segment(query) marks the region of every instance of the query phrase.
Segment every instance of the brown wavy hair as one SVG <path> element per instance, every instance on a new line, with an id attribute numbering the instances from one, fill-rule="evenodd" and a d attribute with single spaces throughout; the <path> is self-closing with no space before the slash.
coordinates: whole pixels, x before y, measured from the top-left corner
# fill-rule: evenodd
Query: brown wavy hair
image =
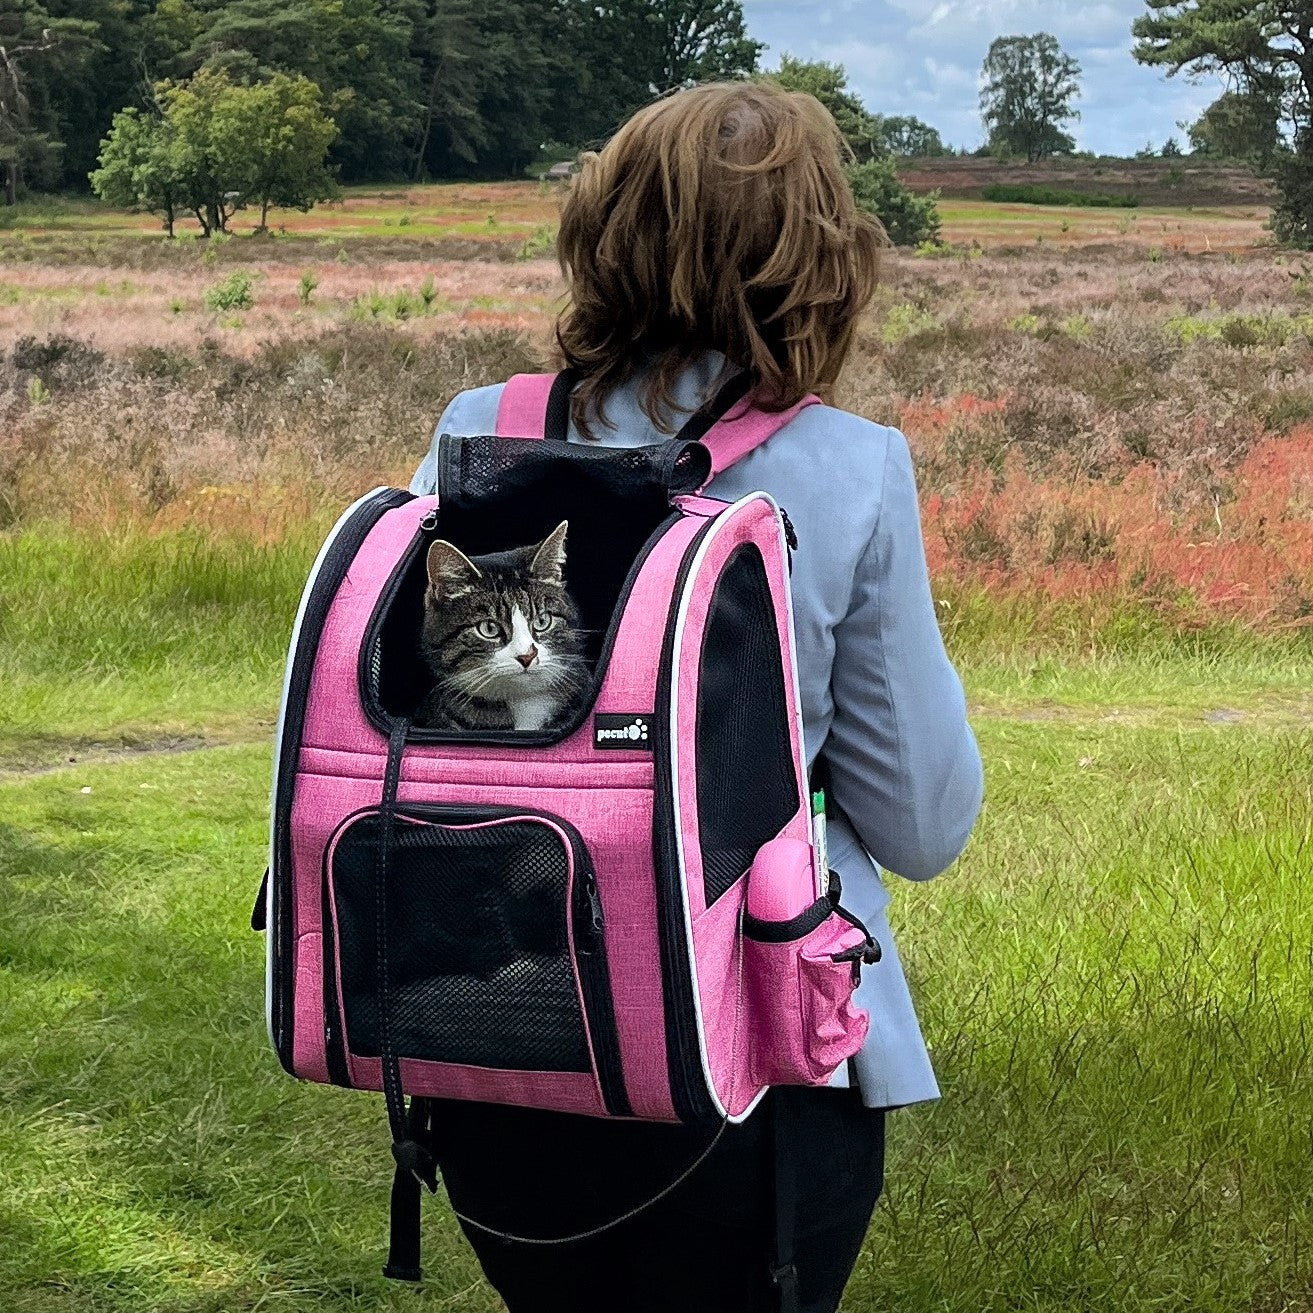
<path id="1" fill-rule="evenodd" d="M 557 251 L 570 293 L 555 330 L 562 360 L 582 376 L 573 398 L 576 423 L 587 436 L 595 419 L 605 423 L 605 398 L 641 368 L 648 368 L 641 404 L 658 428 L 670 432 L 677 376 L 705 351 L 712 348 L 752 375 L 757 406 L 785 410 L 811 391 L 829 397 L 850 349 L 857 320 L 875 293 L 885 235 L 877 220 L 858 209 L 843 169 L 845 147 L 832 117 L 815 98 L 765 82 L 722 82 L 678 91 L 637 111 L 600 152 L 586 154 L 563 209 Z"/>

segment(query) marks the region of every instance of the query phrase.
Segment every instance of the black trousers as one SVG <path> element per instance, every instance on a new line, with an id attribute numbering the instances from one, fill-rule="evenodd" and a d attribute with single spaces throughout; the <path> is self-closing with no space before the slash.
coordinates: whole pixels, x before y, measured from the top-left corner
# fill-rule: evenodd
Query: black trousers
<path id="1" fill-rule="evenodd" d="M 513 1313 L 767 1313 L 780 1307 L 780 1292 L 772 1276 L 776 1255 L 777 1123 L 793 1185 L 793 1224 L 789 1229 L 802 1313 L 834 1313 L 855 1263 L 883 1183 L 884 1113 L 863 1107 L 855 1090 L 775 1089 L 742 1125 L 726 1127 L 714 1149 L 689 1178 L 659 1203 L 602 1235 L 561 1245 L 528 1245 L 502 1239 L 461 1221 L 486 1275 Z M 679 1176 L 709 1143 L 713 1130 L 635 1123 L 610 1123 L 584 1117 L 462 1103 L 442 1103 L 435 1109 L 436 1149 L 454 1209 L 491 1228 L 524 1236 L 562 1236 L 597 1227 L 650 1197 Z"/>

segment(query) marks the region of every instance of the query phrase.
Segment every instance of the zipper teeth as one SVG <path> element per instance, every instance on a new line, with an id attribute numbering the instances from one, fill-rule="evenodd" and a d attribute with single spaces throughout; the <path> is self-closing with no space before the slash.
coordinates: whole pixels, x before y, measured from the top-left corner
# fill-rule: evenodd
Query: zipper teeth
<path id="1" fill-rule="evenodd" d="M 675 783 L 670 777 L 670 680 L 676 676 L 672 669 L 674 640 L 680 601 L 699 548 L 720 515 L 708 519 L 689 544 L 679 567 L 663 640 L 657 686 L 653 830 L 657 885 L 660 944 L 663 973 L 669 987 L 665 1010 L 668 1066 L 675 1112 L 687 1123 L 708 1117 L 715 1111 L 706 1092 L 700 1057 L 692 1051 L 684 1023 L 695 1015 L 695 1003 L 683 922 L 682 893 L 674 835 L 673 790 Z"/>
<path id="2" fill-rule="evenodd" d="M 617 1117 L 633 1116 L 623 1077 L 604 939 L 593 954 L 580 954 L 573 901 L 568 899 L 565 913 L 575 931 L 575 956 L 589 1032 L 592 1038 L 598 1080 L 608 1112 Z M 476 815 L 489 820 L 513 820 L 527 817 L 559 826 L 573 851 L 575 876 L 573 892 L 576 898 L 584 877 L 595 884 L 595 872 L 588 848 L 574 824 L 559 816 L 532 808 L 403 803 L 398 806 L 397 816 L 442 825 L 441 820 L 431 820 L 424 813 L 471 816 Z M 333 993 L 325 998 L 325 1014 L 336 1018 L 336 1025 L 327 1027 L 334 1042 L 327 1056 L 331 1074 L 336 1060 L 345 1076 L 341 1083 L 350 1085 L 345 1055 L 345 1024 L 339 1008 L 334 968 Z M 328 857 L 341 837 L 359 820 L 378 813 L 376 807 L 365 807 L 350 814 L 338 824 L 325 846 L 322 873 L 327 904 L 327 884 L 332 875 Z M 324 918 L 325 980 L 336 955 L 336 938 L 331 919 Z M 579 960 L 581 956 L 588 958 L 588 966 Z"/>
<path id="3" fill-rule="evenodd" d="M 275 869 L 271 874 L 275 918 L 268 932 L 274 936 L 274 990 L 272 1003 L 276 1046 L 283 1067 L 292 1072 L 293 1009 L 291 995 L 295 984 L 286 976 L 292 955 L 291 882 L 292 869 L 290 819 L 309 684 L 322 628 L 344 573 L 340 562 L 349 564 L 382 515 L 412 500 L 409 493 L 387 488 L 363 503 L 339 532 L 322 564 L 302 620 L 288 684 L 287 704 L 280 750 L 275 814 L 271 821 L 282 839 L 275 847 Z"/>

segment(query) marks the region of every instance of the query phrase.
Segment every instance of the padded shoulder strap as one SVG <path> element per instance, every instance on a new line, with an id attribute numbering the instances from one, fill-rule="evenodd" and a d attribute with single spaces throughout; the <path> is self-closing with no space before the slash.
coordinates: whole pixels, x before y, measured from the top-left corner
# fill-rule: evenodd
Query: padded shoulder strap
<path id="1" fill-rule="evenodd" d="M 821 400 L 812 394 L 784 412 L 765 412 L 743 403 L 743 382 L 732 378 L 717 396 L 692 417 L 675 440 L 699 440 L 711 451 L 713 476 L 732 465 L 793 420 L 804 409 Z M 522 374 L 513 376 L 504 386 L 499 403 L 496 424 L 497 436 L 529 438 L 564 437 L 573 377 L 569 374 Z"/>
<path id="2" fill-rule="evenodd" d="M 518 374 L 508 380 L 504 386 L 499 402 L 496 423 L 497 437 L 544 438 L 548 403 L 557 374 Z"/>
<path id="3" fill-rule="evenodd" d="M 769 412 L 748 407 L 740 410 L 734 410 L 714 424 L 700 440 L 711 450 L 713 476 L 734 464 L 789 423 L 803 410 L 820 402 L 820 398 L 809 394 L 794 406 L 782 412 Z"/>

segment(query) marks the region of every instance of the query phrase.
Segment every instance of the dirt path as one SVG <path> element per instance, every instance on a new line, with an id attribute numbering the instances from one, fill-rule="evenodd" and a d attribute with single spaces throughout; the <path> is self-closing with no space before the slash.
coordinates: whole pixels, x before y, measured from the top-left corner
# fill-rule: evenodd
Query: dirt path
<path id="1" fill-rule="evenodd" d="M 85 766 L 129 762 L 143 758 L 173 755 L 231 746 L 254 746 L 272 743 L 273 729 L 271 724 L 264 732 L 257 734 L 248 729 L 210 734 L 174 734 L 124 743 L 85 741 L 43 745 L 26 751 L 9 745 L 0 748 L 0 781 L 36 776 Z"/>
<path id="2" fill-rule="evenodd" d="M 1092 706 L 1077 707 L 1044 701 L 1023 704 L 981 703 L 971 705 L 970 716 L 974 723 L 1046 724 L 1068 728 L 1150 728 L 1188 731 L 1239 729 L 1267 729 L 1275 732 L 1313 729 L 1313 695 L 1271 700 L 1245 707 L 1220 706 L 1206 709 Z M 102 765 L 237 746 L 271 746 L 275 727 L 268 721 L 251 725 L 214 733 L 171 734 L 124 743 L 89 741 L 33 745 L 26 750 L 20 745 L 0 745 L 0 783 L 91 765 Z"/>

